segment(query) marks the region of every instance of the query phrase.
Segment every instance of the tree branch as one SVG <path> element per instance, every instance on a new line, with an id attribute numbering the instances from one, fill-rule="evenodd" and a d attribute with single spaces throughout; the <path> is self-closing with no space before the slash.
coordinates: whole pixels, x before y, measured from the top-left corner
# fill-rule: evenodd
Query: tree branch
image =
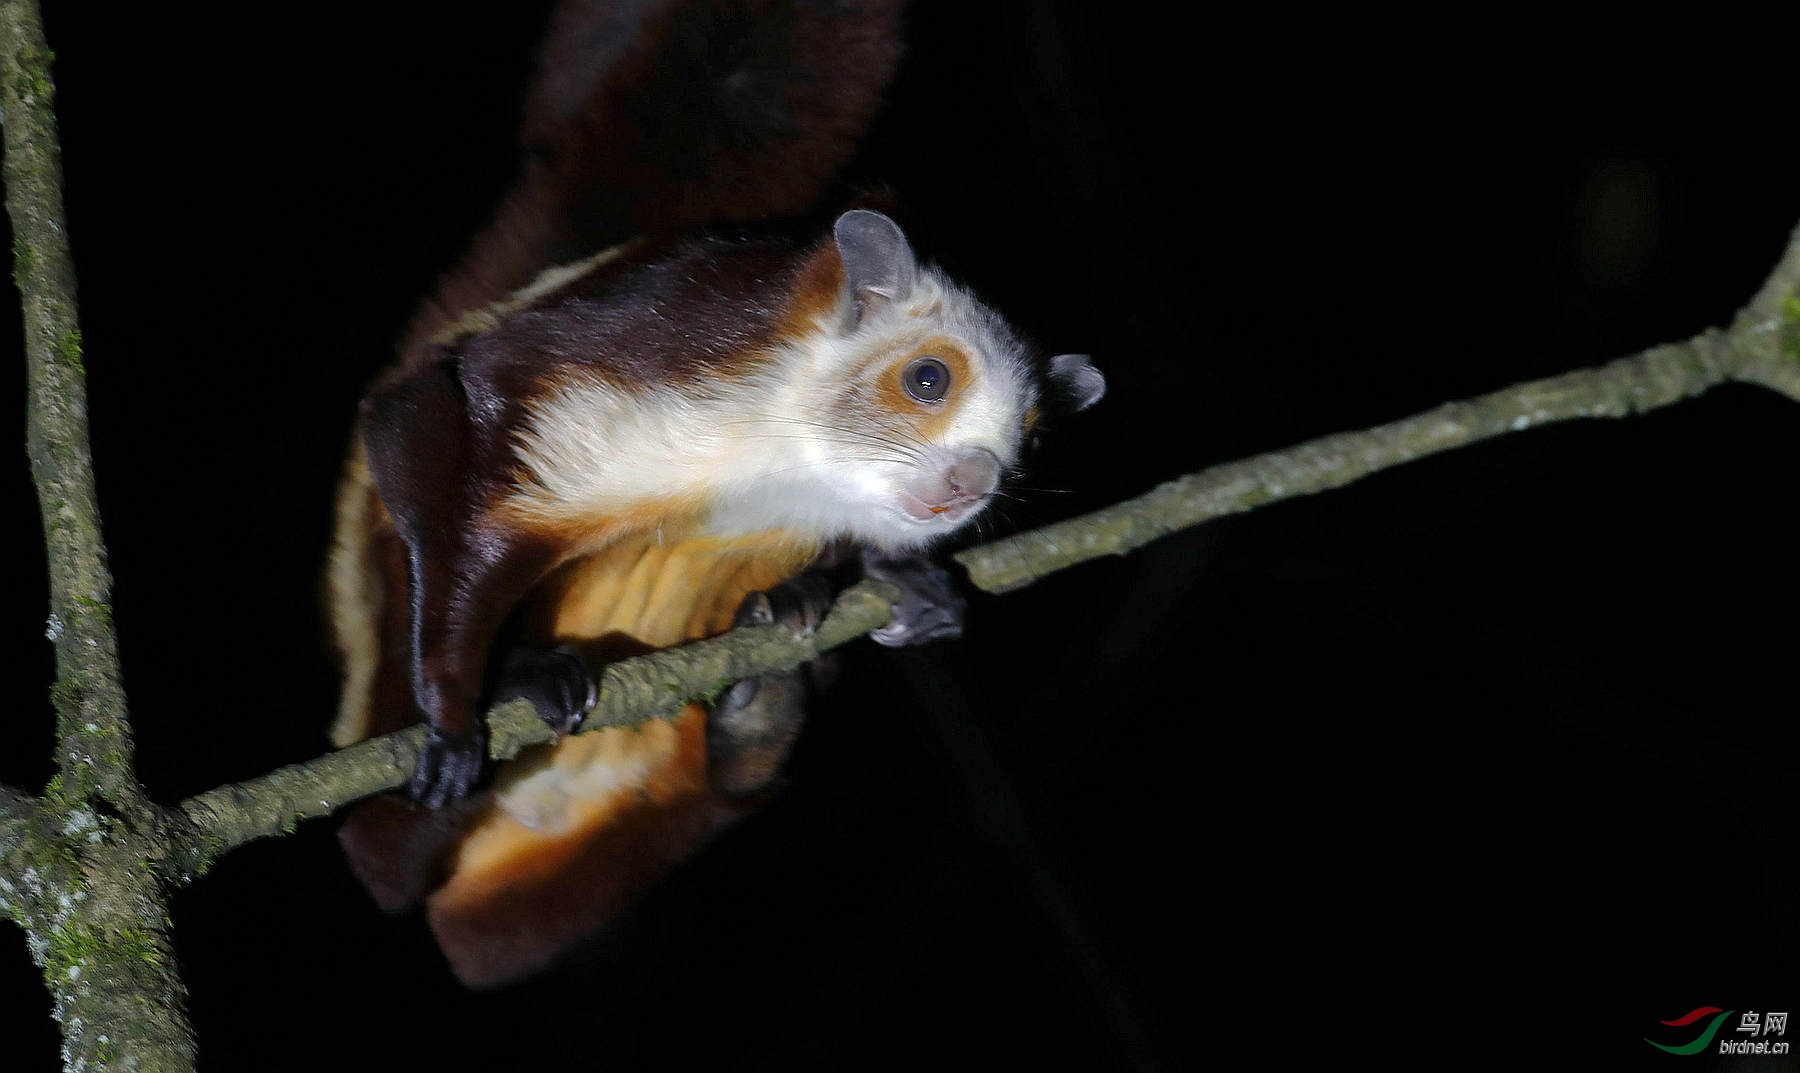
<path id="1" fill-rule="evenodd" d="M 1660 346 L 1600 366 L 1517 385 L 1362 431 L 1340 433 L 1184 476 L 1130 501 L 966 550 L 954 556 L 977 588 L 1006 593 L 1075 564 L 1106 555 L 1123 555 L 1169 533 L 1281 500 L 1334 489 L 1393 466 L 1532 427 L 1575 418 L 1626 417 L 1681 402 L 1729 379 L 1765 384 L 1800 400 L 1800 343 L 1786 341 L 1800 326 L 1800 228 L 1758 296 L 1728 331 L 1708 330 L 1683 343 Z M 673 714 L 690 698 L 705 696 L 736 679 L 792 667 L 886 623 L 891 595 L 866 584 L 845 592 L 815 636 L 801 640 L 770 627 L 734 631 L 719 637 L 622 661 L 605 669 L 597 708 L 582 729 L 632 725 Z M 414 727 L 253 780 L 200 794 L 179 806 L 194 834 L 170 859 L 171 878 L 185 880 L 225 849 L 284 831 L 301 819 L 325 815 L 348 801 L 405 785 L 424 733 Z M 553 737 L 521 702 L 490 711 L 490 758 L 500 761 Z M 1757 309 L 1776 309 L 1775 320 L 1757 314 Z"/>
<path id="2" fill-rule="evenodd" d="M 0 0 L 0 118 L 5 121 L 7 209 L 13 220 L 15 277 L 22 293 L 30 380 L 29 449 L 51 563 L 50 633 L 57 646 L 58 779 L 39 802 L 0 787 L 0 909 L 23 925 L 62 1022 L 69 1068 L 191 1069 L 196 1053 L 168 931 L 164 879 L 184 883 L 225 850 L 407 781 L 423 734 L 415 728 L 196 796 L 168 815 L 147 800 L 138 785 L 110 614 L 110 581 L 92 481 L 80 334 L 63 212 L 49 64 L 37 8 L 25 0 Z M 1800 234 L 1797 230 L 1777 268 L 1731 326 L 1586 370 L 1515 386 L 1360 432 L 1342 433 L 1190 475 L 1112 508 L 963 552 L 956 557 L 977 587 L 1004 593 L 1090 557 L 1126 553 L 1166 533 L 1281 499 L 1336 488 L 1390 466 L 1553 421 L 1640 413 L 1686 399 L 1728 379 L 1764 385 L 1800 402 Z M 882 586 L 860 586 L 844 595 L 815 635 L 799 639 L 775 628 L 746 630 L 608 666 L 588 729 L 636 725 L 744 677 L 792 667 L 886 623 L 893 594 Z M 491 752 L 499 760 L 552 736 L 521 703 L 490 712 Z"/>
<path id="3" fill-rule="evenodd" d="M 38 807 L 34 801 L 10 787 L 0 786 L 0 868 L 4 867 L 7 855 L 14 846 L 22 845 L 24 833 L 38 811 Z"/>
<path id="4" fill-rule="evenodd" d="M 1771 275 L 1727 331 L 1708 330 L 1684 342 L 1655 347 L 1595 368 L 1527 382 L 1362 431 L 1340 433 L 1181 477 L 1134 499 L 1078 517 L 966 550 L 954 556 L 978 588 L 997 593 L 1008 592 L 1063 568 L 1101 556 L 1126 554 L 1165 534 L 1274 502 L 1338 488 L 1387 468 L 1513 432 L 1575 418 L 1616 418 L 1643 413 L 1693 397 L 1726 380 L 1758 384 L 1800 402 L 1800 227 L 1796 229 Z"/>
<path id="5" fill-rule="evenodd" d="M 898 592 L 884 583 L 862 583 L 843 592 L 813 635 L 797 636 L 776 626 L 741 628 L 721 636 L 613 663 L 604 669 L 598 703 L 583 723 L 582 733 L 607 727 L 626 727 L 675 714 L 691 698 L 710 695 L 737 679 L 793 668 L 886 624 Z M 423 727 L 412 727 L 244 782 L 207 791 L 183 802 L 177 809 L 191 826 L 165 862 L 165 874 L 182 883 L 199 874 L 217 854 L 248 841 L 288 831 L 299 820 L 326 815 L 350 801 L 404 785 L 412 773 L 424 734 Z M 556 739 L 527 702 L 514 702 L 488 712 L 490 759 L 508 760 L 527 747 Z"/>
<path id="6" fill-rule="evenodd" d="M 10 867 L 0 879 L 0 904 L 27 932 L 28 948 L 44 974 L 64 1040 L 64 1066 L 71 1069 L 189 1070 L 195 1062 L 194 1036 L 186 1015 L 186 993 L 170 941 L 165 889 L 145 866 L 165 821 L 137 783 L 111 616 L 109 575 L 93 485 L 75 281 L 66 233 L 49 53 L 36 3 L 7 0 L 0 4 L 0 117 L 4 120 L 6 205 L 14 231 L 14 279 L 21 293 L 29 381 L 27 446 L 44 525 L 50 579 L 49 635 L 56 645 L 58 676 L 51 693 L 57 713 L 59 774 L 39 807 L 0 820 L 0 855 Z"/>
<path id="7" fill-rule="evenodd" d="M 52 694 L 58 717 L 58 761 L 64 793 L 80 799 L 95 791 L 126 815 L 141 815 L 150 809 L 135 778 L 132 746 L 111 618 L 110 583 L 92 478 L 83 359 L 76 311 L 74 271 L 68 244 L 61 193 L 62 179 L 47 48 L 35 4 L 10 0 L 0 7 L 0 29 L 5 42 L 0 71 L 0 110 L 4 110 L 6 207 L 13 227 L 14 278 L 21 292 L 29 375 L 27 446 L 42 516 L 49 564 L 51 602 L 48 632 L 56 647 L 58 675 Z"/>
<path id="8" fill-rule="evenodd" d="M 1451 403 L 1371 429 L 1336 434 L 1184 476 L 1133 499 L 1081 516 L 967 550 L 955 556 L 978 588 L 997 593 L 1011 591 L 1071 565 L 1107 555 L 1123 555 L 1172 532 L 1274 502 L 1338 488 L 1393 466 L 1528 428 L 1579 417 L 1619 417 L 1645 412 L 1697 395 L 1728 377 L 1718 351 L 1722 335 L 1708 331 L 1684 343 L 1660 346 L 1600 367 L 1528 382 L 1468 400 Z"/>

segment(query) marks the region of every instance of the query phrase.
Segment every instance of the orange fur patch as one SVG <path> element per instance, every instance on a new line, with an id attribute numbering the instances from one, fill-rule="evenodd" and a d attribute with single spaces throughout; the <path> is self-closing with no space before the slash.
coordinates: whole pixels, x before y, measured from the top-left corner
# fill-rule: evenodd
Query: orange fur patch
<path id="1" fill-rule="evenodd" d="M 669 540 L 642 533 L 566 565 L 540 588 L 532 617 L 540 634 L 560 642 L 581 642 L 618 634 L 649 648 L 664 647 L 725 632 L 745 594 L 771 587 L 803 569 L 817 555 L 817 545 L 784 532 L 767 532 L 732 538 L 703 536 Z"/>
<path id="2" fill-rule="evenodd" d="M 542 965 L 569 943 L 595 930 L 642 888 L 744 808 L 714 793 L 708 779 L 704 707 L 693 702 L 675 719 L 578 735 L 529 751 L 501 769 L 491 796 L 450 859 L 448 880 L 426 901 L 432 926 L 460 978 L 473 985 L 496 983 Z M 714 635 L 727 629 L 746 594 L 773 586 L 805 568 L 819 549 L 781 531 L 730 539 L 703 537 L 664 542 L 642 532 L 565 566 L 538 588 L 528 614 L 534 635 L 580 646 L 597 661 Z"/>
<path id="3" fill-rule="evenodd" d="M 954 419 L 960 394 L 974 385 L 974 365 L 959 343 L 945 336 L 934 336 L 918 345 L 910 347 L 881 371 L 877 384 L 877 400 L 883 412 L 910 416 L 912 427 L 922 439 L 934 442 L 942 437 Z M 902 382 L 903 371 L 912 360 L 926 356 L 938 357 L 950 370 L 950 387 L 944 399 L 934 403 L 921 403 L 907 392 Z"/>
<path id="4" fill-rule="evenodd" d="M 501 509 L 510 522 L 520 528 L 545 531 L 560 543 L 575 549 L 574 557 L 609 555 L 612 546 L 644 536 L 659 542 L 685 539 L 699 523 L 704 513 L 702 498 L 695 496 L 643 501 L 618 512 L 598 516 L 572 511 L 565 517 L 551 517 L 540 507 L 516 497 L 502 504 Z"/>
<path id="5" fill-rule="evenodd" d="M 818 321 L 834 314 L 842 295 L 844 284 L 844 274 L 841 256 L 834 242 L 826 242 L 809 256 L 791 290 L 791 296 L 776 326 L 776 337 L 792 340 L 816 331 Z"/>
<path id="6" fill-rule="evenodd" d="M 431 899 L 434 904 L 465 905 L 522 882 L 542 882 L 554 874 L 570 849 L 568 842 L 597 834 L 624 814 L 667 807 L 706 789 L 704 710 L 692 703 L 674 720 L 653 720 L 636 729 L 608 729 L 575 736 L 521 756 L 502 771 L 494 788 L 495 799 L 458 847 L 449 879 Z M 597 763 L 621 771 L 642 769 L 642 776 L 592 794 L 536 801 L 546 807 L 536 810 L 501 807 L 500 799 L 517 792 L 530 777 L 552 767 L 574 774 Z"/>
<path id="7" fill-rule="evenodd" d="M 677 720 L 647 725 L 640 741 L 638 731 L 609 730 L 577 738 L 616 739 L 607 748 L 664 753 L 653 777 L 637 788 L 574 802 L 560 831 L 546 832 L 526 827 L 494 808 L 465 842 L 452 878 L 426 900 L 428 919 L 457 976 L 471 987 L 492 986 L 543 966 L 572 943 L 594 932 L 659 875 L 736 817 L 742 809 L 706 791 L 704 712 L 693 704 Z"/>

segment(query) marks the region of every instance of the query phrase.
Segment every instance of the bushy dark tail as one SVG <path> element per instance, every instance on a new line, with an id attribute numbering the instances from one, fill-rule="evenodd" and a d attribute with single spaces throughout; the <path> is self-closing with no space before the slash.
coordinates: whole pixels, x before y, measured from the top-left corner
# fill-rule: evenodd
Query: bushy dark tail
<path id="1" fill-rule="evenodd" d="M 461 261 L 418 312 L 402 348 L 405 355 L 466 312 L 506 297 L 551 265 L 572 261 L 637 235 L 805 213 L 814 205 L 866 129 L 899 60 L 902 0 L 561 0 L 554 10 L 521 127 L 523 162 L 517 184 Z"/>

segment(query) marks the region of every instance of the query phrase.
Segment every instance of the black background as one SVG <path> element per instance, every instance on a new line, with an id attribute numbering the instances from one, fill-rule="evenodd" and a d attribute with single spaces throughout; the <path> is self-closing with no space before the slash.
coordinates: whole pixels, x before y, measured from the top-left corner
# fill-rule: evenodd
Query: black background
<path id="1" fill-rule="evenodd" d="M 491 995 L 462 992 L 447 974 L 420 919 L 381 917 L 342 867 L 329 820 L 232 854 L 172 904 L 205 1069 L 609 1068 L 1192 1067 L 1209 1060 L 1303 1067 L 1364 1056 L 1438 1063 L 1453 1052 L 1750 1070 L 1753 1059 L 1673 1059 L 1641 1043 L 1691 1038 L 1656 1024 L 1702 1005 L 1762 1011 L 1800 1006 L 1800 866 L 1794 850 L 1794 403 L 1731 386 L 1648 418 L 1549 427 L 1405 467 L 1336 493 L 1264 509 L 976 605 L 963 643 L 899 655 L 859 645 L 840 695 L 815 713 L 782 799 L 702 854 L 563 970 Z M 1609 358 L 1725 323 L 1772 266 L 1800 215 L 1791 67 L 1755 25 L 1695 22 L 1653 34 L 1529 24 L 1385 25 L 1370 18 L 1150 16 L 1138 6 L 1015 3 L 917 5 L 909 58 L 852 177 L 893 184 L 917 221 L 913 242 L 989 297 L 1050 351 L 1091 351 L 1111 378 L 1105 403 L 1059 429 L 1000 530 L 1090 510 L 1191 470 Z M 54 4 L 49 14 L 101 499 L 142 776 L 167 801 L 319 753 L 336 698 L 317 595 L 334 483 L 355 402 L 410 312 L 511 179 L 511 132 L 543 10 L 521 4 L 432 26 L 440 5 L 317 4 L 254 15 L 238 7 Z M 4 468 L 14 698 L 0 780 L 36 788 L 51 774 L 41 536 L 22 451 Z M 1 1067 L 53 1068 L 57 1039 L 19 931 L 0 928 Z"/>

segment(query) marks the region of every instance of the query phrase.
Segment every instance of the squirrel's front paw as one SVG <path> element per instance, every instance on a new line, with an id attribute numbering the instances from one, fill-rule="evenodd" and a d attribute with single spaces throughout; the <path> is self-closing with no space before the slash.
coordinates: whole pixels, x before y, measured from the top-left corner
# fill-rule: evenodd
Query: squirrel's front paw
<path id="1" fill-rule="evenodd" d="M 864 578 L 893 584 L 901 590 L 903 596 L 894 606 L 889 624 L 870 633 L 871 638 L 882 645 L 893 647 L 920 644 L 935 640 L 956 638 L 962 635 L 967 601 L 956 588 L 947 570 L 923 558 L 890 558 L 866 551 L 863 557 Z"/>
<path id="2" fill-rule="evenodd" d="M 430 727 L 416 764 L 409 788 L 412 799 L 425 807 L 436 809 L 468 797 L 480 779 L 485 759 L 486 743 L 484 730 L 464 735 L 448 734 L 435 727 Z"/>
<path id="3" fill-rule="evenodd" d="M 559 734 L 573 733 L 597 702 L 598 680 L 579 651 L 563 644 L 554 648 L 519 648 L 510 653 L 503 665 L 500 678 L 493 691 L 491 705 L 519 699 L 529 700 L 542 720 Z"/>

